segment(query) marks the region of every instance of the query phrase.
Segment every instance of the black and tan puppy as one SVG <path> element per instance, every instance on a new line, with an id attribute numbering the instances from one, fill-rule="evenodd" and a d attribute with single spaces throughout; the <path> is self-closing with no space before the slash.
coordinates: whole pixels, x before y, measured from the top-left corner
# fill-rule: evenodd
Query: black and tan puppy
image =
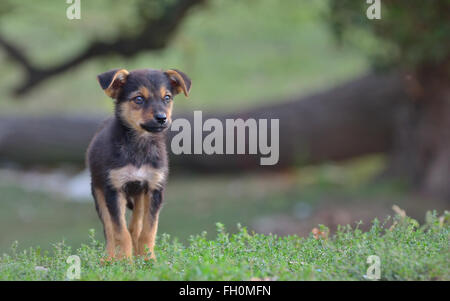
<path id="1" fill-rule="evenodd" d="M 99 75 L 98 80 L 105 93 L 115 100 L 115 116 L 107 121 L 93 138 L 87 152 L 87 163 L 90 169 L 92 182 L 92 189 L 97 211 L 104 227 L 107 254 L 109 258 L 120 257 L 131 257 L 133 252 L 137 255 L 147 255 L 149 250 L 152 258 L 160 208 L 163 200 L 163 193 L 168 174 L 168 164 L 165 140 L 165 133 L 171 123 L 172 101 L 174 96 L 182 91 L 187 97 L 191 86 L 191 81 L 183 72 L 176 70 L 161 71 L 150 69 L 137 70 L 129 72 L 124 69 L 115 69 Z M 128 228 L 126 220 L 126 206 L 133 211 Z"/>

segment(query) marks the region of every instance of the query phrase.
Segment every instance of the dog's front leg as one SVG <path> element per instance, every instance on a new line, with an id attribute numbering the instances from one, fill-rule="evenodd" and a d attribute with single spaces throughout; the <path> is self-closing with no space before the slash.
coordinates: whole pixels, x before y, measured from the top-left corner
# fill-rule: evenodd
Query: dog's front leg
<path id="1" fill-rule="evenodd" d="M 113 226 L 115 246 L 119 248 L 118 253 L 118 258 L 131 258 L 132 254 L 132 241 L 130 233 L 127 228 L 126 215 L 126 205 L 127 201 L 125 196 L 123 192 L 107 187 L 105 192 L 106 202 L 111 218 Z"/>
<path id="2" fill-rule="evenodd" d="M 106 252 L 109 260 L 115 257 L 115 243 L 114 228 L 112 220 L 106 201 L 105 194 L 103 190 L 99 188 L 93 187 L 92 191 L 96 204 L 96 208 L 103 225 L 105 238 L 106 242 Z"/>
<path id="3" fill-rule="evenodd" d="M 144 213 L 144 208 L 146 201 L 149 197 L 149 193 L 142 193 L 139 195 L 134 196 L 134 204 L 133 211 L 131 219 L 129 226 L 129 230 L 132 238 L 133 246 L 133 250 L 135 255 L 139 255 L 139 239 L 142 229 L 143 225 Z"/>
<path id="4" fill-rule="evenodd" d="M 139 246 L 138 255 L 148 255 L 148 252 L 150 252 L 150 258 L 155 259 L 154 248 L 158 224 L 159 213 L 163 198 L 163 194 L 162 190 L 155 190 L 149 193 L 151 194 L 147 198 L 144 206 L 144 212 L 143 227 L 139 239 L 138 248 Z"/>

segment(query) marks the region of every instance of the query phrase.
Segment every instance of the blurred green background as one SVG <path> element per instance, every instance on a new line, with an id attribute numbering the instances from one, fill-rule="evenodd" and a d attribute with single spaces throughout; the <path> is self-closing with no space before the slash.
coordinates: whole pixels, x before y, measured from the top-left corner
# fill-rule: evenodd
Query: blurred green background
<path id="1" fill-rule="evenodd" d="M 339 44 L 325 19 L 331 8 L 326 0 L 303 1 L 293 0 L 274 1 L 268 0 L 251 1 L 215 0 L 191 10 L 167 48 L 127 58 L 112 55 L 89 61 L 78 67 L 48 80 L 19 99 L 13 97 L 10 90 L 22 80 L 23 72 L 1 50 L 0 115 L 87 114 L 112 114 L 113 102 L 103 94 L 96 80 L 96 75 L 111 68 L 178 68 L 194 80 L 190 99 L 176 98 L 175 113 L 199 110 L 218 112 L 229 112 L 264 104 L 284 101 L 287 97 L 306 95 L 338 85 L 367 72 L 370 68 L 370 61 L 362 50 L 345 44 Z M 167 190 L 166 201 L 161 214 L 159 233 L 168 233 L 184 241 L 191 235 L 205 230 L 214 235 L 215 222 L 222 222 L 232 231 L 239 222 L 259 232 L 307 235 L 318 223 L 330 226 L 369 220 L 376 216 L 382 219 L 391 212 L 391 205 L 398 204 L 414 217 L 423 219 L 427 209 L 445 210 L 448 203 L 411 194 L 403 181 L 373 181 L 387 163 L 385 155 L 373 155 L 341 163 L 325 162 L 311 167 L 297 168 L 271 174 L 207 175 L 196 173 L 172 173 Z M 88 229 L 95 228 L 98 236 L 102 237 L 101 225 L 90 197 L 73 198 L 62 192 L 56 192 L 45 185 L 34 187 L 25 184 L 53 175 L 75 176 L 82 170 L 78 167 L 62 166 L 55 170 L 41 165 L 25 169 L 12 163 L 3 165 L 0 174 L 0 250 L 5 252 L 16 239 L 21 247 L 40 245 L 44 249 L 63 238 L 70 244 L 76 246 L 88 240 Z M 135 1 L 82 1 L 82 20 L 66 20 L 66 1 L 18 1 L 2 4 L 5 13 L 0 15 L 0 34 L 14 39 L 33 61 L 41 65 L 54 64 L 77 53 L 92 40 L 110 38 L 116 35 L 131 32 L 139 25 Z M 359 37 L 362 45 L 371 39 L 364 34 Z"/>
<path id="2" fill-rule="evenodd" d="M 186 72 L 194 81 L 191 97 L 187 101 L 179 99 L 174 110 L 180 111 L 196 109 L 207 110 L 213 109 L 234 110 L 273 100 L 283 100 L 289 96 L 301 93 L 305 94 L 326 86 L 332 86 L 345 81 L 364 71 L 368 65 L 363 54 L 351 47 L 338 47 L 333 39 L 332 34 L 323 18 L 328 9 L 327 1 L 229 1 L 209 1 L 206 6 L 196 7 L 183 22 L 169 47 L 155 53 L 143 53 L 132 59 L 125 59 L 113 56 L 92 61 L 46 82 L 20 101 L 12 101 L 8 94 L 12 86 L 20 80 L 21 71 L 3 56 L 2 68 L 8 75 L 0 84 L 1 112 L 28 113 L 70 112 L 77 113 L 96 112 L 111 113 L 113 103 L 100 91 L 95 76 L 101 72 L 124 65 L 129 69 L 144 68 L 164 69 L 174 67 Z M 0 26 L 4 35 L 34 46 L 26 52 L 41 65 L 56 63 L 79 52 L 90 40 L 98 38 L 105 39 L 119 32 L 131 30 L 138 21 L 133 21 L 135 1 L 110 1 L 82 2 L 82 20 L 66 20 L 65 11 L 68 5 L 63 2 L 43 1 L 19 6 L 10 14 L 1 17 Z"/>

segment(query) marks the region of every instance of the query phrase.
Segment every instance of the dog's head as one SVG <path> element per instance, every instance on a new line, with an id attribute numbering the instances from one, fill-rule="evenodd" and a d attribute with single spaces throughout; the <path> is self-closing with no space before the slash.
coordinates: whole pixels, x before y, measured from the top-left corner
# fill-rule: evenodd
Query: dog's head
<path id="1" fill-rule="evenodd" d="M 187 75 L 180 71 L 173 69 L 164 71 L 149 69 L 135 70 L 130 72 L 124 69 L 115 69 L 98 75 L 98 80 L 102 88 L 106 94 L 115 100 L 116 110 L 116 116 L 139 133 L 146 133 L 144 132 L 157 133 L 162 132 L 170 126 L 174 96 L 182 92 L 188 97 L 191 86 L 191 81 Z"/>

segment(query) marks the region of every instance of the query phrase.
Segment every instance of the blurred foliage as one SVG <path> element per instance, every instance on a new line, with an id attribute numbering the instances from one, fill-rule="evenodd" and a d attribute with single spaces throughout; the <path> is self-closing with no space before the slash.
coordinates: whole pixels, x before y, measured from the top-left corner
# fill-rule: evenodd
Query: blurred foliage
<path id="1" fill-rule="evenodd" d="M 196 109 L 207 110 L 235 110 L 271 102 L 283 101 L 291 95 L 308 93 L 344 82 L 367 70 L 367 60 L 360 51 L 351 47 L 337 47 L 327 25 L 321 17 L 328 11 L 327 0 L 304 1 L 292 0 L 275 1 L 269 0 L 210 0 L 203 6 L 199 6 L 191 11 L 168 47 L 160 51 L 143 53 L 131 58 L 111 56 L 91 61 L 47 81 L 19 101 L 12 100 L 9 93 L 21 80 L 21 70 L 0 51 L 0 63 L 4 76 L 0 84 L 0 110 L 4 113 L 16 114 L 45 113 L 111 113 L 113 103 L 102 93 L 95 78 L 98 73 L 114 68 L 175 68 L 185 71 L 193 80 L 192 94 L 187 102 L 180 96 L 175 107 L 175 113 Z M 157 1 L 82 1 L 81 20 L 67 20 L 65 11 L 68 5 L 63 1 L 44 0 L 37 2 L 20 0 L 10 1 L 14 10 L 0 18 L 0 33 L 15 43 L 38 65 L 46 66 L 63 61 L 77 54 L 93 40 L 109 40 L 121 34 L 133 33 L 141 21 L 139 15 L 149 11 L 138 7 L 157 5 Z"/>
<path id="2" fill-rule="evenodd" d="M 397 66 L 412 68 L 427 64 L 435 65 L 448 58 L 450 53 L 450 0 L 434 0 L 430 1 L 416 0 L 381 0 L 381 19 L 369 20 L 365 14 L 370 5 L 366 1 L 344 0 L 330 0 L 330 13 L 329 18 L 331 27 L 340 41 L 348 42 L 360 45 L 371 58 L 376 67 Z"/>

